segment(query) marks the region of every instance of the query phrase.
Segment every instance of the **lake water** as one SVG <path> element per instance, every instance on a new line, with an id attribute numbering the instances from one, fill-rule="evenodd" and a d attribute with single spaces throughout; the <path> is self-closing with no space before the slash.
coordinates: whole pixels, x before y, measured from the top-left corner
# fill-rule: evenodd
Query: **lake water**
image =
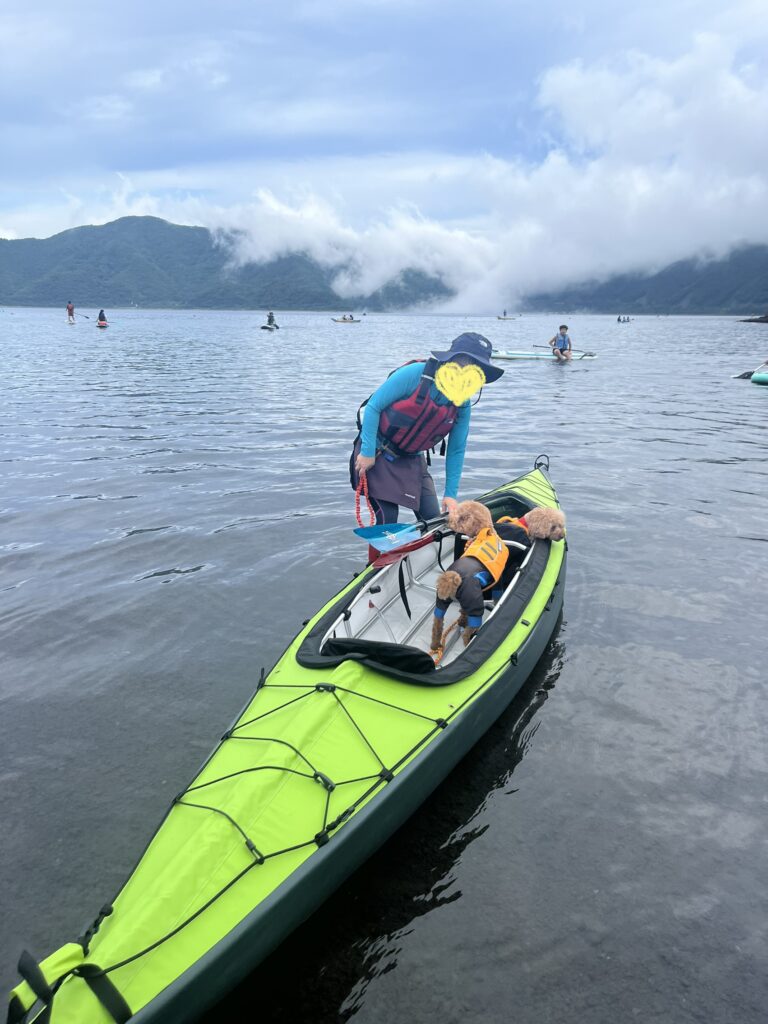
<path id="1" fill-rule="evenodd" d="M 768 357 L 768 327 L 722 318 L 641 318 L 622 326 L 610 317 L 571 316 L 573 345 L 599 351 L 599 359 L 565 366 L 511 362 L 475 410 L 461 494 L 470 497 L 525 471 L 545 451 L 569 521 L 569 563 L 563 622 L 537 672 L 509 710 L 410 822 L 208 1020 L 421 1022 L 758 1024 L 768 1007 L 768 697 L 766 664 L 768 536 L 767 389 L 731 377 Z M 104 333 L 84 318 L 69 328 L 62 310 L 6 310 L 0 313 L 3 363 L 0 410 L 0 642 L 2 650 L 0 980 L 10 985 L 18 953 L 25 946 L 41 957 L 77 935 L 116 890 L 163 812 L 252 692 L 261 666 L 273 663 L 304 620 L 362 565 L 346 468 L 357 406 L 394 366 L 477 329 L 503 349 L 546 343 L 562 317 L 533 316 L 502 323 L 493 318 L 370 315 L 358 325 L 337 325 L 322 314 L 281 314 L 279 333 L 261 332 L 257 313 L 114 311 Z"/>

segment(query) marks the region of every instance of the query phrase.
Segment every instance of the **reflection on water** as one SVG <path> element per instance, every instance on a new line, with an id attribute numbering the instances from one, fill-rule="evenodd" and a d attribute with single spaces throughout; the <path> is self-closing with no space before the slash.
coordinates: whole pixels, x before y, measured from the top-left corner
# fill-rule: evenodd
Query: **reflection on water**
<path id="1" fill-rule="evenodd" d="M 474 408 L 462 495 L 479 494 L 526 470 L 544 450 L 569 519 L 569 572 L 560 638 L 531 686 L 418 815 L 227 1003 L 236 1018 L 253 1004 L 260 1014 L 294 1019 L 421 1020 L 614 1024 L 619 1020 L 762 1024 L 768 992 L 764 966 L 768 935 L 760 894 L 768 889 L 766 813 L 768 702 L 762 646 L 765 619 L 768 390 L 730 376 L 755 365 L 756 326 L 721 318 L 640 318 L 619 328 L 611 317 L 568 316 L 575 345 L 599 352 L 598 360 L 566 366 L 511 362 Z M 0 311 L 4 366 L 0 384 L 0 730 L 0 844 L 0 981 L 8 985 L 21 947 L 43 955 L 77 933 L 119 885 L 165 808 L 299 627 L 361 564 L 346 470 L 356 408 L 394 366 L 446 344 L 464 330 L 481 330 L 500 348 L 524 349 L 551 336 L 561 317 L 486 318 L 370 315 L 352 330 L 315 314 L 282 314 L 279 336 L 263 337 L 258 314 L 113 311 L 109 332 L 67 327 L 59 310 Z M 554 698 L 541 709 L 536 695 L 558 678 Z"/>

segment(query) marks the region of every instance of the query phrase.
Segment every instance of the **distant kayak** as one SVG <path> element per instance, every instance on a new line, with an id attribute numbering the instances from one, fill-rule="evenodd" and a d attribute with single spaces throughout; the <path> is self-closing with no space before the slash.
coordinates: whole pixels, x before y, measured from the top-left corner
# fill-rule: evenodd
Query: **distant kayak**
<path id="1" fill-rule="evenodd" d="M 511 316 L 507 316 L 497 315 L 496 318 L 498 320 L 514 320 L 518 318 L 518 316 L 517 315 Z"/>
<path id="2" fill-rule="evenodd" d="M 492 359 L 511 360 L 531 360 L 552 362 L 557 360 L 553 353 L 549 352 L 513 351 L 508 351 L 494 350 L 492 354 Z M 597 358 L 597 354 L 592 352 L 574 352 L 572 355 L 572 361 L 583 360 L 587 360 Z"/>
<path id="3" fill-rule="evenodd" d="M 109 326 L 107 322 L 98 322 L 97 320 L 96 326 L 99 328 L 103 329 L 108 327 Z"/>
<path id="4" fill-rule="evenodd" d="M 336 323 L 359 323 L 362 321 L 359 319 L 354 319 L 334 318 L 330 318 Z"/>
<path id="5" fill-rule="evenodd" d="M 279 325 L 273 324 L 275 325 L 264 324 L 266 325 L 261 325 L 261 329 L 264 330 L 273 331 L 277 329 L 279 329 Z"/>

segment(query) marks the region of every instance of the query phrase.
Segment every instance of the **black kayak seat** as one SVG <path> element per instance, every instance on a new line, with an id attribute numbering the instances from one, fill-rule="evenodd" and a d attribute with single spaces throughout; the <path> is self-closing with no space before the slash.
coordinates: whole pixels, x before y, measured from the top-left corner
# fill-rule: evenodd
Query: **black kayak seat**
<path id="1" fill-rule="evenodd" d="M 435 664 L 431 656 L 426 652 L 416 647 L 380 641 L 353 638 L 331 638 L 326 641 L 322 649 L 322 655 L 364 661 L 370 665 L 377 663 L 388 668 L 408 673 L 423 674 L 435 672 Z"/>

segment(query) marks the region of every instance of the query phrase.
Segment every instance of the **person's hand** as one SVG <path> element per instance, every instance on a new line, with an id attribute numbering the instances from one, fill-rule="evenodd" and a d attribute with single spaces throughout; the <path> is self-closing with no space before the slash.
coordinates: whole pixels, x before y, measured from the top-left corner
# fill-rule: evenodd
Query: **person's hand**
<path id="1" fill-rule="evenodd" d="M 355 463 L 356 472 L 361 476 L 365 474 L 368 470 L 372 468 L 375 463 L 375 457 L 367 457 L 361 454 L 358 454 Z"/>
<path id="2" fill-rule="evenodd" d="M 457 506 L 457 502 L 455 498 L 444 497 L 442 504 L 442 511 L 447 514 L 454 512 Z"/>

